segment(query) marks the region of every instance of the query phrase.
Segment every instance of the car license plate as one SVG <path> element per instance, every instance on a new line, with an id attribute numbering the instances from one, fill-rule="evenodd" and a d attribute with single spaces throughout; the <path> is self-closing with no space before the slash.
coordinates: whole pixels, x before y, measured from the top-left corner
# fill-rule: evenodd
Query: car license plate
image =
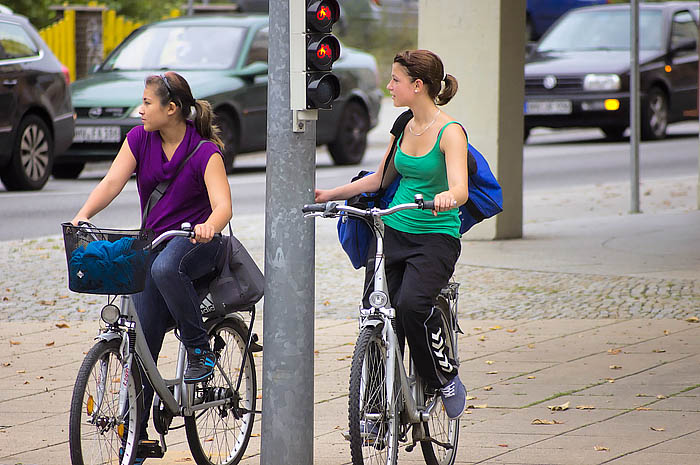
<path id="1" fill-rule="evenodd" d="M 568 114 L 572 114 L 572 104 L 570 100 L 552 100 L 550 101 L 527 101 L 525 105 L 525 114 L 530 115 Z"/>
<path id="2" fill-rule="evenodd" d="M 121 131 L 119 126 L 76 126 L 75 128 L 73 142 L 76 143 L 94 142 L 103 143 L 107 143 L 120 142 L 121 138 Z"/>

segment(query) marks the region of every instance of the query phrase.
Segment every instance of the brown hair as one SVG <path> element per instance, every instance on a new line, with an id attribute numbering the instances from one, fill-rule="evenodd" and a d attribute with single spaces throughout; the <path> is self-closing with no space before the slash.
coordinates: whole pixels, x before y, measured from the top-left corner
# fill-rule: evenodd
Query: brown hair
<path id="1" fill-rule="evenodd" d="M 223 152 L 224 148 L 224 144 L 219 135 L 220 131 L 218 127 L 213 124 L 213 112 L 208 101 L 204 100 L 195 100 L 193 96 L 189 85 L 185 79 L 180 75 L 171 71 L 161 75 L 152 75 L 146 78 L 146 85 L 154 87 L 156 95 L 158 96 L 162 105 L 165 106 L 172 102 L 180 109 L 180 114 L 185 121 L 190 117 L 193 106 L 195 111 L 194 122 L 195 127 L 198 133 L 204 138 L 213 141 Z"/>
<path id="2" fill-rule="evenodd" d="M 444 73 L 444 67 L 440 58 L 434 53 L 428 50 L 408 50 L 397 54 L 394 59 L 394 63 L 398 63 L 404 67 L 407 73 L 412 80 L 421 79 L 426 87 L 429 97 L 434 100 L 437 105 L 444 105 L 449 102 L 456 93 L 458 88 L 457 80 L 452 75 Z M 444 81 L 444 89 L 442 84 Z"/>

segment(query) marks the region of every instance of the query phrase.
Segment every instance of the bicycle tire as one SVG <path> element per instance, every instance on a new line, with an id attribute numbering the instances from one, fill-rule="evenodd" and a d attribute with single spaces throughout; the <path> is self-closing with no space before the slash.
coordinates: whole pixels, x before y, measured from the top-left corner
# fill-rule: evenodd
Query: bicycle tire
<path id="1" fill-rule="evenodd" d="M 122 446 L 120 428 L 127 436 L 122 460 L 122 465 L 132 465 L 135 458 L 138 442 L 138 433 L 142 419 L 142 385 L 139 370 L 131 370 L 127 390 L 128 398 L 127 422 L 119 422 L 119 398 L 123 363 L 120 351 L 120 339 L 97 342 L 86 355 L 79 370 L 73 390 L 70 409 L 69 430 L 69 446 L 72 465 L 87 465 L 109 463 L 120 463 L 119 450 Z"/>
<path id="2" fill-rule="evenodd" d="M 451 448 L 441 446 L 431 441 L 421 441 L 421 447 L 425 461 L 427 465 L 453 465 L 456 457 L 459 434 L 459 419 L 452 420 L 448 418 L 440 400 L 440 405 L 430 417 L 428 422 L 423 423 L 426 435 L 444 444 L 449 444 Z M 450 336 L 445 338 L 449 354 L 455 359 L 457 352 L 457 336 L 455 329 L 450 307 L 450 302 L 440 295 L 437 300 L 436 306 L 440 309 L 441 320 L 444 334 Z M 435 392 L 428 390 L 424 393 L 427 401 L 432 397 L 439 396 L 439 391 Z"/>
<path id="3" fill-rule="evenodd" d="M 386 353 L 387 349 L 382 337 L 382 325 L 363 327 L 358 337 L 352 357 L 349 396 L 349 428 L 351 455 L 353 465 L 396 464 L 398 455 L 398 441 L 400 392 L 396 377 L 394 377 L 394 402 L 389 405 L 386 387 L 387 381 Z M 371 430 L 376 429 L 376 435 L 363 433 L 361 423 L 369 421 L 373 421 Z"/>
<path id="4" fill-rule="evenodd" d="M 210 342 L 215 349 L 217 345 L 216 337 L 220 338 L 224 345 L 220 352 L 214 377 L 206 383 L 196 385 L 201 395 L 205 396 L 228 389 L 228 384 L 221 372 L 222 368 L 232 383 L 236 384 L 241 365 L 243 368 L 239 405 L 228 405 L 224 408 L 216 407 L 196 411 L 194 415 L 185 417 L 185 430 L 191 453 L 197 465 L 235 465 L 242 459 L 252 433 L 257 392 L 255 367 L 252 353 L 248 352 L 245 365 L 242 362 L 246 346 L 248 331 L 244 323 L 238 320 L 229 318 L 213 326 L 209 331 Z M 244 408 L 246 413 L 235 410 L 237 406 Z"/>

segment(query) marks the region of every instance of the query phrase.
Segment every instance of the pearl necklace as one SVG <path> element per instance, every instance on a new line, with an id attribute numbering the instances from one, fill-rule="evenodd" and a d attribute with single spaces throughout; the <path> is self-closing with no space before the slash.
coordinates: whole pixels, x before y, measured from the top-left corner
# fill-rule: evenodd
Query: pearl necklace
<path id="1" fill-rule="evenodd" d="M 423 134 L 436 122 L 437 118 L 441 111 L 439 108 L 433 119 L 423 130 L 419 132 L 415 132 L 412 128 L 413 125 L 415 120 L 412 121 L 408 128 L 409 128 L 410 133 L 415 136 L 420 136 Z"/>

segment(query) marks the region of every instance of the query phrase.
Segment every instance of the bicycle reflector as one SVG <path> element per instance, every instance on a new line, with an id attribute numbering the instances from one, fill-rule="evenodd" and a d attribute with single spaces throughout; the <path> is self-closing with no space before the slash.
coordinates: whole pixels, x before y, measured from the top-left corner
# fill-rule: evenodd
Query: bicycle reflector
<path id="1" fill-rule="evenodd" d="M 101 311 L 101 318 L 105 323 L 110 324 L 115 324 L 119 319 L 120 315 L 120 311 L 118 307 L 112 304 L 108 304 L 103 307 Z"/>

